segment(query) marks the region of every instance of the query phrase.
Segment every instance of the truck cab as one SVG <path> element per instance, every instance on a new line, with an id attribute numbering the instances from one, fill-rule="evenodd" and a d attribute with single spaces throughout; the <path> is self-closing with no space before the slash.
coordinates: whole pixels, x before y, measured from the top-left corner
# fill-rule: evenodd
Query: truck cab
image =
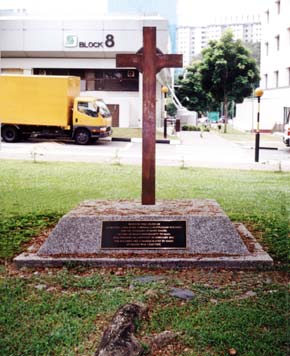
<path id="1" fill-rule="evenodd" d="M 112 125 L 112 119 L 111 114 L 105 103 L 101 99 L 97 99 L 93 97 L 78 97 L 74 99 L 72 122 L 73 137 L 78 144 L 86 144 L 92 139 L 96 139 L 109 136 L 112 134 L 111 123 Z"/>

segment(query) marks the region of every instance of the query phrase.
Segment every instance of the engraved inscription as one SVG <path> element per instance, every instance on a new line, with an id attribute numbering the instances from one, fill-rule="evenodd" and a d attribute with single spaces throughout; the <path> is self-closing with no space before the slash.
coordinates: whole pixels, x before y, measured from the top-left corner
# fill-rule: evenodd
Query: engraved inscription
<path id="1" fill-rule="evenodd" d="M 178 248 L 186 248 L 186 221 L 103 221 L 101 247 L 105 248 L 141 249 Z"/>

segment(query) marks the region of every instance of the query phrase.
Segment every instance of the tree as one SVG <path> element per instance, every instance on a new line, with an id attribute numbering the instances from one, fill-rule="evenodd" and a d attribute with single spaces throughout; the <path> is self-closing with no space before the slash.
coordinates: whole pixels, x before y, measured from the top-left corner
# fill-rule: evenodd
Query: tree
<path id="1" fill-rule="evenodd" d="M 178 85 L 176 90 L 176 94 L 183 106 L 190 110 L 196 111 L 200 114 L 208 111 L 209 107 L 213 105 L 212 99 L 210 95 L 204 91 L 201 82 L 201 74 L 199 69 L 200 65 L 200 61 L 197 61 L 187 68 L 184 76 L 179 79 L 177 83 Z"/>
<path id="2" fill-rule="evenodd" d="M 175 115 L 177 111 L 177 109 L 173 102 L 172 101 L 167 104 L 166 105 L 166 110 L 168 115 L 171 116 L 175 116 Z"/>
<path id="3" fill-rule="evenodd" d="M 240 40 L 234 40 L 232 30 L 227 30 L 223 35 L 219 41 L 210 41 L 208 47 L 202 51 L 203 58 L 200 64 L 201 83 L 203 90 L 211 95 L 214 100 L 223 103 L 225 123 L 224 131 L 227 131 L 228 109 L 228 103 L 234 101 L 237 103 L 241 103 L 245 97 L 249 96 L 253 91 L 254 87 L 258 85 L 259 77 L 259 73 L 256 61 L 251 55 L 250 51 L 244 46 Z"/>

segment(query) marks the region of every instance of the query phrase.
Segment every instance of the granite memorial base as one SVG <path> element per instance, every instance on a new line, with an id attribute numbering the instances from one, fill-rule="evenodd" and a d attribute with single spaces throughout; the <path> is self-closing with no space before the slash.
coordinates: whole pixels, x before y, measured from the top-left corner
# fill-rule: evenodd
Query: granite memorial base
<path id="1" fill-rule="evenodd" d="M 273 261 L 257 242 L 243 224 L 233 224 L 215 200 L 195 200 L 183 200 L 157 201 L 155 205 L 142 205 L 136 201 L 86 201 L 64 216 L 60 220 L 41 247 L 37 251 L 32 245 L 28 252 L 23 253 L 14 259 L 17 266 L 46 267 L 53 267 L 67 265 L 84 265 L 98 267 L 149 267 L 172 268 L 197 267 L 208 268 L 257 268 L 271 266 Z"/>

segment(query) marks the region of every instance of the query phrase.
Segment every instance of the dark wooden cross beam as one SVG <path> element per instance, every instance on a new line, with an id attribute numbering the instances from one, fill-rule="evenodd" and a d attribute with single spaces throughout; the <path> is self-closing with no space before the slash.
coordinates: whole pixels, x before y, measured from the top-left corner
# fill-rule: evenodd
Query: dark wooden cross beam
<path id="1" fill-rule="evenodd" d="M 143 27 L 143 47 L 135 54 L 118 54 L 116 57 L 116 67 L 135 67 L 139 72 L 143 73 L 143 119 L 142 142 L 142 205 L 155 205 L 155 168 L 156 154 L 155 150 L 156 128 L 156 75 L 162 68 L 169 67 L 182 67 L 182 55 L 164 55 L 156 46 L 156 27 Z"/>

